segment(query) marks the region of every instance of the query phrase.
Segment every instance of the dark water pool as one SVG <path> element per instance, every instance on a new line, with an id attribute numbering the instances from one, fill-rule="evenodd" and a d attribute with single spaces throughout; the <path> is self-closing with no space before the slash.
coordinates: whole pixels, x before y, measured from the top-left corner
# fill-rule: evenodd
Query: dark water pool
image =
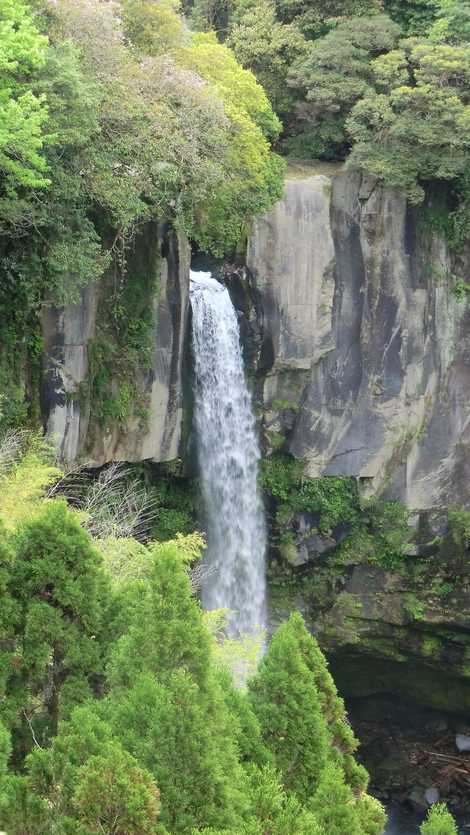
<path id="1" fill-rule="evenodd" d="M 387 806 L 388 822 L 384 835 L 419 835 L 419 827 L 424 817 L 416 815 L 412 812 L 407 810 L 401 806 Z M 460 835 L 470 835 L 470 820 L 467 818 L 458 821 L 459 831 Z"/>

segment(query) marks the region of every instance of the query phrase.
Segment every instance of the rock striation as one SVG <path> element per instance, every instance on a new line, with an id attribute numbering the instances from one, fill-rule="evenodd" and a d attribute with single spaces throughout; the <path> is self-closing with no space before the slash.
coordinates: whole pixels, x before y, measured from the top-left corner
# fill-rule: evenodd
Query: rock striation
<path id="1" fill-rule="evenodd" d="M 287 181 L 283 198 L 271 212 L 257 221 L 248 246 L 247 264 L 258 299 L 264 342 L 263 356 L 272 358 L 261 388 L 268 447 L 280 447 L 305 461 L 307 475 L 355 476 L 366 492 L 391 494 L 417 511 L 470 501 L 469 457 L 470 309 L 454 292 L 457 276 L 465 276 L 465 256 L 453 257 L 442 237 L 425 221 L 434 204 L 421 209 L 409 207 L 403 195 L 355 172 L 341 172 L 332 177 L 320 174 Z M 444 199 L 435 194 L 434 203 Z"/>
<path id="2" fill-rule="evenodd" d="M 91 404 L 82 394 L 89 372 L 89 350 L 98 328 L 100 304 L 105 303 L 109 285 L 106 280 L 83 289 L 78 303 L 61 309 L 50 306 L 44 306 L 42 321 L 44 347 L 42 399 L 46 420 L 47 434 L 57 449 L 59 458 L 69 464 L 78 460 L 85 461 L 90 467 L 99 467 L 112 460 L 137 461 L 151 459 L 158 462 L 175 459 L 179 455 L 183 412 L 183 369 L 186 346 L 189 303 L 189 280 L 190 250 L 188 242 L 183 236 L 167 232 L 151 224 L 134 242 L 134 252 L 145 258 L 147 271 L 158 270 L 157 290 L 149 300 L 153 313 L 151 368 L 139 381 L 148 404 L 146 420 L 134 416 L 123 424 L 115 422 L 111 428 L 103 428 L 93 420 Z"/>

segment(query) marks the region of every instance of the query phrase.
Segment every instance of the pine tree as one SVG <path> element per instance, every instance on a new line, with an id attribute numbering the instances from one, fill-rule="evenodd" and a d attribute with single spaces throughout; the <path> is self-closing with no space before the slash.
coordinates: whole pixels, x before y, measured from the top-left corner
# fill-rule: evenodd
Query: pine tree
<path id="1" fill-rule="evenodd" d="M 229 716 L 225 711 L 221 696 L 215 686 L 213 692 L 202 693 L 190 673 L 178 668 L 161 682 L 151 673 L 142 673 L 131 688 L 112 692 L 108 703 L 110 723 L 122 743 L 154 777 L 161 791 L 161 821 L 173 833 L 185 833 L 202 825 L 224 827 L 240 825 L 248 804 L 245 778 L 237 757 L 237 750 Z"/>
<path id="2" fill-rule="evenodd" d="M 387 821 L 387 817 L 383 805 L 377 799 L 366 793 L 362 793 L 356 805 L 358 815 L 363 835 L 382 835 Z"/>
<path id="3" fill-rule="evenodd" d="M 330 741 L 335 759 L 344 771 L 346 780 L 351 787 L 359 792 L 366 790 L 368 783 L 368 774 L 364 767 L 356 761 L 353 755 L 359 745 L 348 720 L 343 699 L 339 696 L 336 686 L 329 670 L 327 662 L 316 640 L 307 630 L 303 619 L 299 612 L 291 615 L 290 621 L 297 637 L 304 662 L 312 673 L 317 687 L 323 715 L 327 722 L 330 737 Z"/>
<path id="4" fill-rule="evenodd" d="M 430 808 L 425 822 L 421 825 L 420 830 L 421 835 L 458 835 L 458 830 L 453 817 L 444 804 L 435 804 Z"/>
<path id="5" fill-rule="evenodd" d="M 228 670 L 222 669 L 217 671 L 217 678 L 221 688 L 226 706 L 236 726 L 236 736 L 240 759 L 243 764 L 255 765 L 261 768 L 266 765 L 272 764 L 272 755 L 263 740 L 260 724 L 253 710 L 247 693 L 234 687 L 232 678 Z"/>
<path id="6" fill-rule="evenodd" d="M 148 590 L 134 611 L 128 633 L 119 640 L 110 667 L 111 692 L 106 706 L 113 731 L 122 743 L 155 778 L 161 792 L 161 821 L 174 833 L 185 833 L 202 826 L 241 828 L 249 803 L 245 774 L 239 760 L 238 741 L 241 731 L 240 721 L 228 708 L 212 664 L 212 641 L 203 621 L 200 607 L 192 594 L 185 564 L 176 543 L 156 548 L 154 566 L 149 576 Z"/>
<path id="7" fill-rule="evenodd" d="M 322 714 L 318 690 L 312 673 L 304 661 L 297 636 L 297 625 L 291 620 L 278 628 L 254 678 L 249 683 L 250 702 L 261 726 L 264 741 L 274 758 L 274 762 L 281 774 L 285 788 L 295 793 L 301 801 L 306 801 L 314 791 L 327 758 L 328 733 L 325 719 Z"/>
<path id="8" fill-rule="evenodd" d="M 312 811 L 305 809 L 294 795 L 285 792 L 282 786 L 280 774 L 271 766 L 267 765 L 260 769 L 256 767 L 250 769 L 250 792 L 255 818 L 261 835 L 268 832 L 272 835 L 325 835 Z"/>
<path id="9" fill-rule="evenodd" d="M 354 798 L 351 788 L 345 783 L 342 768 L 330 761 L 323 770 L 318 786 L 311 801 L 310 806 L 318 821 L 328 835 L 364 835 Z"/>
<path id="10" fill-rule="evenodd" d="M 77 773 L 77 782 L 73 797 L 72 803 L 84 835 L 121 835 L 126 832 L 135 835 L 153 835 L 159 811 L 159 792 L 151 776 L 140 768 L 134 758 L 117 745 L 106 752 L 89 758 Z"/>
<path id="11" fill-rule="evenodd" d="M 32 718 L 43 725 L 44 733 L 56 734 L 60 715 L 65 715 L 71 706 L 87 697 L 103 671 L 103 648 L 100 641 L 103 627 L 103 611 L 107 603 L 107 584 L 101 569 L 101 558 L 75 516 L 62 501 L 45 504 L 43 511 L 22 527 L 14 538 L 15 555 L 8 583 L 8 592 L 18 610 L 15 626 L 15 650 L 6 686 L 6 707 L 16 711 L 16 723 L 23 721 L 24 729 L 30 741 L 32 736 Z"/>
<path id="12" fill-rule="evenodd" d="M 174 541 L 155 547 L 153 568 L 149 573 L 148 588 L 136 602 L 127 633 L 119 640 L 110 665 L 110 684 L 126 687 L 132 684 L 140 673 L 153 669 L 160 676 L 178 669 L 183 669 L 191 674 L 200 687 L 204 689 L 210 677 L 210 658 L 211 638 L 202 621 L 200 608 L 194 600 L 184 562 L 185 556 Z"/>
<path id="13" fill-rule="evenodd" d="M 0 714 L 5 722 L 9 725 L 14 717 L 14 707 L 6 699 L 6 693 L 7 683 L 11 675 L 14 664 L 14 653 L 16 644 L 15 631 L 17 626 L 19 611 L 17 602 L 11 592 L 11 574 L 13 566 L 13 550 L 7 545 L 5 532 L 0 521 L 0 598 L 1 602 L 0 611 L 0 702 L 2 706 Z"/>
<path id="14" fill-rule="evenodd" d="M 26 776 L 11 776 L 3 805 L 0 809 L 0 821 L 10 835 L 43 835 L 47 832 L 63 835 L 111 835 L 154 833 L 159 811 L 159 792 L 153 779 L 113 736 L 110 727 L 98 715 L 98 702 L 73 710 L 70 720 L 61 724 L 59 732 L 50 748 L 36 748 L 26 759 Z"/>

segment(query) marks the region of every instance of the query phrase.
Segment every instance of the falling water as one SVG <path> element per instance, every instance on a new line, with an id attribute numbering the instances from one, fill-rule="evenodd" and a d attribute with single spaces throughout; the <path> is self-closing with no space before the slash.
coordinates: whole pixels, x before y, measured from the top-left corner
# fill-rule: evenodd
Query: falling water
<path id="1" fill-rule="evenodd" d="M 207 546 L 206 563 L 208 567 L 203 585 L 203 604 L 207 609 L 228 608 L 230 612 L 229 628 L 232 635 L 254 633 L 264 627 L 266 594 L 265 583 L 265 562 L 266 534 L 263 508 L 257 485 L 259 453 L 251 400 L 246 384 L 236 315 L 227 290 L 208 273 L 191 272 L 191 301 L 193 321 L 193 348 L 195 364 L 195 417 L 201 484 L 207 519 Z"/>

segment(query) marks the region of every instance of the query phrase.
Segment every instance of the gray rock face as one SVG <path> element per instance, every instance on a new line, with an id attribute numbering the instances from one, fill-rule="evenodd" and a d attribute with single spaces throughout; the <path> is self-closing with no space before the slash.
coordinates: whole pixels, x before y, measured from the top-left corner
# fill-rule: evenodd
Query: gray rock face
<path id="1" fill-rule="evenodd" d="M 457 748 L 459 752 L 466 752 L 470 751 L 470 737 L 466 735 L 458 733 L 456 734 L 455 743 Z"/>
<path id="2" fill-rule="evenodd" d="M 96 284 L 90 284 L 81 294 L 80 302 L 65 308 L 56 308 L 52 306 L 44 306 L 42 314 L 42 330 L 44 346 L 43 361 L 42 400 L 43 410 L 47 416 L 47 435 L 57 450 L 60 459 L 67 462 L 76 460 L 84 446 L 88 425 L 88 410 L 82 408 L 79 395 L 79 388 L 87 376 L 88 368 L 88 357 L 87 346 L 95 331 L 99 291 Z"/>
<path id="3" fill-rule="evenodd" d="M 439 802 L 440 798 L 440 794 L 439 790 L 435 787 L 430 787 L 425 790 L 424 795 L 426 802 L 429 806 Z"/>
<path id="4" fill-rule="evenodd" d="M 305 461 L 307 475 L 340 475 L 360 478 L 367 492 L 382 492 L 387 484 L 388 494 L 405 501 L 411 509 L 423 509 L 470 501 L 469 462 L 465 453 L 470 440 L 470 402 L 467 394 L 470 384 L 470 310 L 452 294 L 456 267 L 442 239 L 425 229 L 418 210 L 409 208 L 403 195 L 350 171 L 329 179 L 322 175 L 287 182 L 283 200 L 256 224 L 248 249 L 248 265 L 263 313 L 264 339 L 272 354 L 272 365 L 265 379 L 262 395 L 267 428 L 282 431 L 280 412 L 293 402 L 297 413 L 282 447 Z"/>
<path id="5" fill-rule="evenodd" d="M 152 301 L 154 314 L 153 352 L 150 373 L 141 381 L 150 406 L 147 422 L 133 417 L 125 426 L 116 425 L 107 433 L 90 421 L 90 409 L 80 394 L 80 386 L 88 375 L 88 347 L 96 332 L 98 307 L 105 285 L 95 284 L 85 288 L 78 304 L 62 309 L 45 307 L 43 317 L 44 356 L 43 361 L 43 409 L 47 417 L 47 433 L 55 445 L 61 460 L 70 463 L 79 459 L 91 466 L 100 466 L 112 460 L 136 461 L 146 459 L 161 461 L 171 460 L 178 456 L 181 434 L 183 402 L 183 363 L 188 312 L 190 251 L 187 240 L 180 236 L 171 235 L 166 241 L 159 240 L 155 228 L 154 257 L 159 259 L 158 291 Z M 161 243 L 165 243 L 165 256 L 160 258 Z"/>

